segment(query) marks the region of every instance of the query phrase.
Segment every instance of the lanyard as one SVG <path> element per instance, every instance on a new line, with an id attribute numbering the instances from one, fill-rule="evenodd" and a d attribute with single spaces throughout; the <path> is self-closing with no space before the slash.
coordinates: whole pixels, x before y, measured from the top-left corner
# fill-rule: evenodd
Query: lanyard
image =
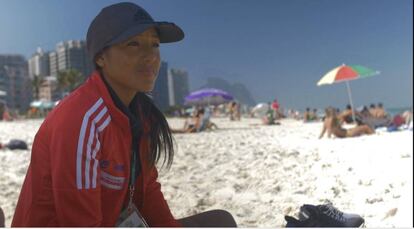
<path id="1" fill-rule="evenodd" d="M 136 174 L 136 162 L 137 152 L 134 150 L 132 150 L 131 161 L 130 171 L 129 188 L 129 199 L 128 208 L 129 210 L 132 206 L 133 197 L 135 188 Z"/>

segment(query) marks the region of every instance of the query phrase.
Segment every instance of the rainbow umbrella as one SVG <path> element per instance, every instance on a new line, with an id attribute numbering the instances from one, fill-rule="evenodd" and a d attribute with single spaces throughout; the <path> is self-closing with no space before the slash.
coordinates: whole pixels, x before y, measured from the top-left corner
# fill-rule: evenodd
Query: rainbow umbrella
<path id="1" fill-rule="evenodd" d="M 352 108 L 352 113 L 354 121 L 355 119 L 354 108 L 352 100 L 352 96 L 350 87 L 349 82 L 351 80 L 366 78 L 379 74 L 380 72 L 371 69 L 360 65 L 347 65 L 343 64 L 343 65 L 337 67 L 333 69 L 321 78 L 317 84 L 319 86 L 323 85 L 336 83 L 345 81 L 347 87 L 350 104 Z"/>

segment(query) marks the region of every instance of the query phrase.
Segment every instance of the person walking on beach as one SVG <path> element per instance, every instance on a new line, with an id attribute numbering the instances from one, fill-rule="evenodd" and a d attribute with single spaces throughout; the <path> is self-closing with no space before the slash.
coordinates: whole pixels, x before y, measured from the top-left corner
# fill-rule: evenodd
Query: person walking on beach
<path id="1" fill-rule="evenodd" d="M 326 113 L 322 129 L 319 139 L 323 137 L 326 131 L 329 139 L 333 134 L 336 137 L 340 138 L 351 137 L 359 136 L 365 134 L 369 135 L 375 133 L 373 129 L 367 125 L 360 125 L 353 128 L 347 129 L 345 129 L 341 126 L 340 121 L 336 112 L 335 109 L 331 108 L 327 108 L 326 107 L 325 112 Z"/>
<path id="2" fill-rule="evenodd" d="M 164 116 L 146 93 L 153 89 L 160 66 L 159 44 L 180 41 L 185 37 L 183 31 L 173 23 L 163 22 L 155 22 L 144 9 L 132 3 L 118 3 L 104 8 L 93 20 L 87 32 L 87 52 L 96 69 L 85 83 L 61 101 L 46 118 L 36 135 L 32 149 L 31 160 L 15 211 L 12 226 L 64 226 L 68 227 L 79 226 L 85 227 L 94 226 L 106 227 L 123 226 L 141 226 L 162 227 L 185 226 L 194 227 L 237 226 L 231 214 L 223 210 L 216 210 L 202 213 L 177 220 L 173 216 L 157 182 L 158 173 L 155 165 L 161 159 L 169 167 L 173 160 L 174 150 L 171 132 Z"/>

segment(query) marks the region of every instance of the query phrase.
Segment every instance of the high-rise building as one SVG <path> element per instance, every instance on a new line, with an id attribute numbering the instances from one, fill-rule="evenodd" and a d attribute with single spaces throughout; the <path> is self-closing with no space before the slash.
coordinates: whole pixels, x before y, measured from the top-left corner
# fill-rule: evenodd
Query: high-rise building
<path id="1" fill-rule="evenodd" d="M 152 96 L 155 103 L 161 111 L 165 111 L 169 106 L 169 102 L 168 81 L 168 66 L 167 62 L 162 61 L 161 64 L 157 79 L 155 84 L 154 89 L 152 92 Z"/>
<path id="2" fill-rule="evenodd" d="M 44 101 L 50 102 L 52 101 L 56 101 L 60 99 L 58 90 L 57 89 L 57 80 L 55 76 L 47 76 L 49 77 L 45 77 L 40 88 L 39 89 L 39 100 Z"/>
<path id="3" fill-rule="evenodd" d="M 87 55 L 86 45 L 85 41 L 69 40 L 70 41 L 61 42 L 56 45 L 56 55 L 57 69 L 56 74 L 54 69 L 53 72 L 56 76 L 57 71 L 59 71 L 71 69 L 75 69 L 79 71 L 86 78 L 92 71 L 92 64 Z M 52 67 L 55 68 L 55 61 L 54 54 L 51 54 L 50 58 L 51 72 L 51 76 L 52 74 Z"/>
<path id="4" fill-rule="evenodd" d="M 49 59 L 50 75 L 53 76 L 57 76 L 58 70 L 58 60 L 56 51 L 53 51 L 49 53 Z"/>
<path id="5" fill-rule="evenodd" d="M 29 66 L 29 75 L 30 79 L 33 79 L 34 75 L 36 75 L 43 78 L 43 77 L 51 75 L 50 74 L 50 68 L 49 53 L 47 52 L 43 52 L 41 48 L 38 48 L 37 50 L 29 60 L 28 62 Z"/>
<path id="6" fill-rule="evenodd" d="M 6 98 L 7 94 L 8 76 L 7 76 L 4 68 L 2 67 L 0 67 L 0 105 L 4 103 L 5 103 Z"/>
<path id="7" fill-rule="evenodd" d="M 179 106 L 184 105 L 184 100 L 185 96 L 189 94 L 189 92 L 188 73 L 186 71 L 178 69 L 170 69 L 168 73 L 168 83 L 169 101 L 169 105 L 172 106 L 181 105 Z"/>
<path id="8" fill-rule="evenodd" d="M 28 66 L 27 62 L 23 56 L 19 55 L 0 55 L 0 78 L 1 86 L 0 90 L 5 91 L 6 95 L 5 97 L 6 103 L 8 107 L 14 110 L 18 110 L 21 112 L 25 112 L 28 108 L 32 97 L 32 93 L 30 80 L 28 74 Z"/>

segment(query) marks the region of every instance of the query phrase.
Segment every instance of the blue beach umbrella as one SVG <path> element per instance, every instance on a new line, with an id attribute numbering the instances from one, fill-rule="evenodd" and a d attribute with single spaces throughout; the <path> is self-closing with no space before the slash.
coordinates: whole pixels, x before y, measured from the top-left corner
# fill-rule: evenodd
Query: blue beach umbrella
<path id="1" fill-rule="evenodd" d="M 217 105 L 225 103 L 234 99 L 234 97 L 227 92 L 223 91 L 223 90 L 211 88 L 206 88 L 208 89 L 203 89 L 195 91 L 191 93 L 187 96 L 185 98 L 185 104 L 188 105 Z"/>

